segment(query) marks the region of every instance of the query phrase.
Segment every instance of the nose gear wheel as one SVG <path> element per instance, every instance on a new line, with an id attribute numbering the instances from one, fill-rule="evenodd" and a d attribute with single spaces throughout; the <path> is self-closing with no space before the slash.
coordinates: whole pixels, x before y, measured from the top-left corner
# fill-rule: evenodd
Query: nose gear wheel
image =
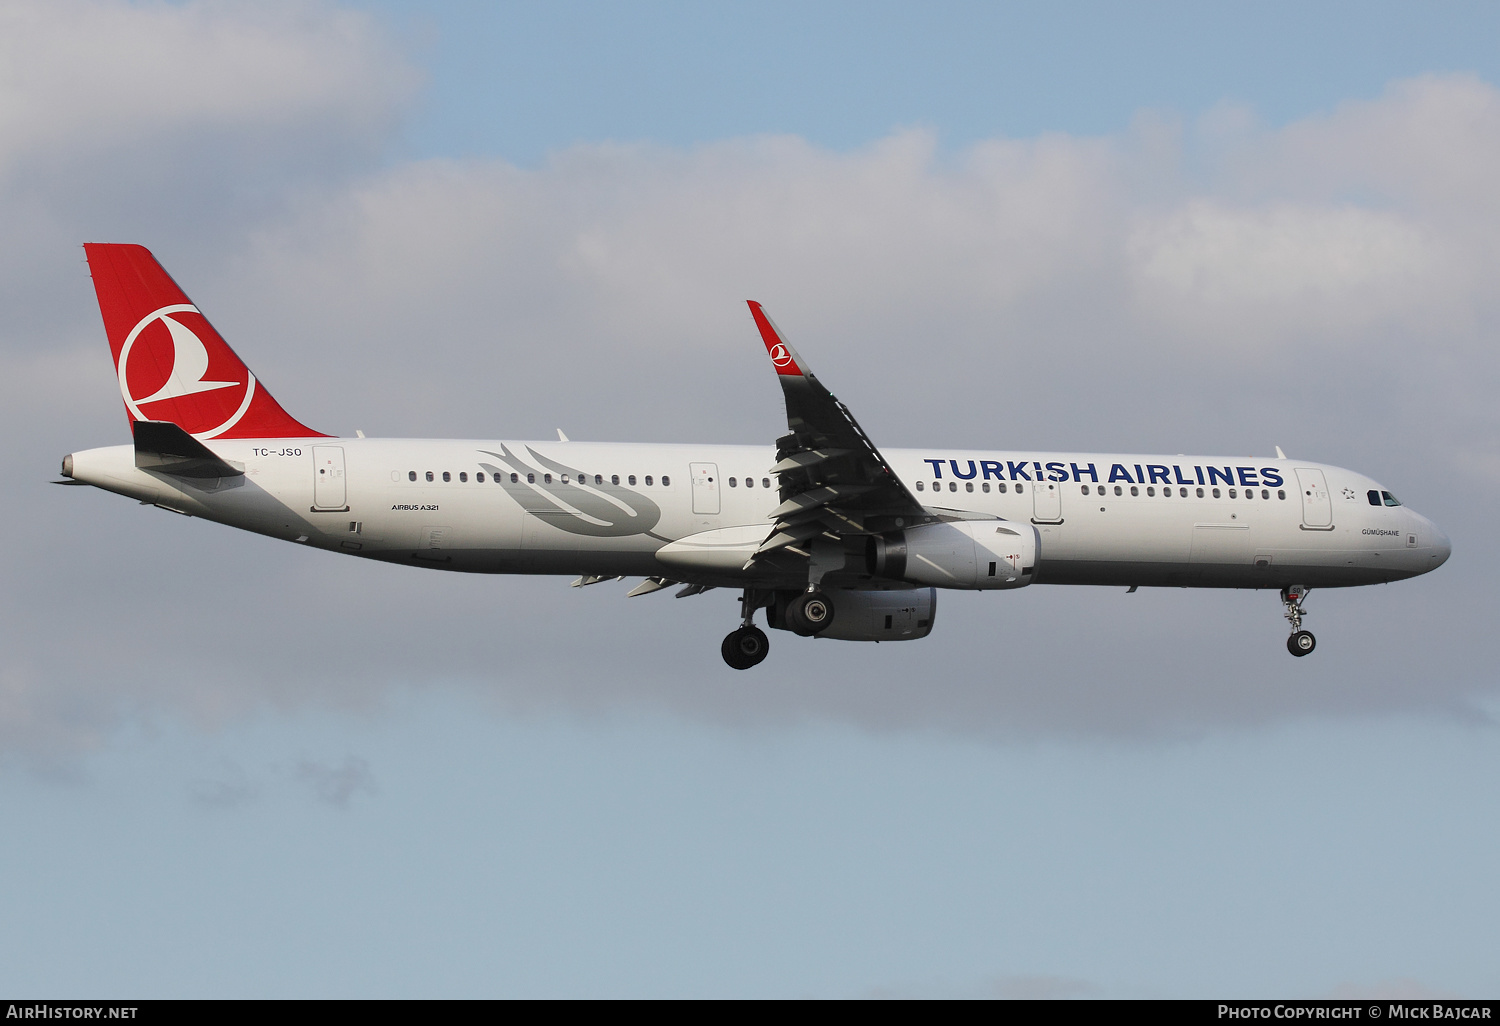
<path id="1" fill-rule="evenodd" d="M 1302 630 L 1294 632 L 1287 640 L 1287 648 L 1291 654 L 1298 657 L 1305 656 L 1314 650 L 1316 642 L 1312 632 Z"/>

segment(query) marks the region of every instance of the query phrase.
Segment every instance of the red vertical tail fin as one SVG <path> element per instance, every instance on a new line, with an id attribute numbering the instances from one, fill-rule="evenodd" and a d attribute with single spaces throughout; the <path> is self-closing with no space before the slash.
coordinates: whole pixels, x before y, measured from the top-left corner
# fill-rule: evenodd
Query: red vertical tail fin
<path id="1" fill-rule="evenodd" d="M 85 250 L 130 421 L 170 421 L 200 439 L 222 438 L 325 437 L 289 416 L 149 252 L 139 245 L 85 244 Z"/>

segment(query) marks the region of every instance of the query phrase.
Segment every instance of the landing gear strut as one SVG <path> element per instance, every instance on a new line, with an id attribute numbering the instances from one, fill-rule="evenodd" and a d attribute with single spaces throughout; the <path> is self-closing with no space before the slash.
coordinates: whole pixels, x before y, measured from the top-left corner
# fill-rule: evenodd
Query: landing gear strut
<path id="1" fill-rule="evenodd" d="M 753 624 L 754 611 L 762 604 L 760 595 L 746 588 L 741 597 L 742 615 L 742 625 L 725 637 L 721 647 L 722 656 L 731 669 L 744 670 L 757 665 L 767 657 L 769 650 L 769 641 L 765 633 Z"/>
<path id="2" fill-rule="evenodd" d="M 1304 613 L 1302 603 L 1309 591 L 1305 586 L 1294 585 L 1282 589 L 1281 596 L 1285 611 L 1285 617 L 1290 623 L 1292 632 L 1287 641 L 1287 649 L 1293 656 L 1302 657 L 1312 652 L 1317 644 L 1312 632 L 1301 629 L 1301 623 Z"/>

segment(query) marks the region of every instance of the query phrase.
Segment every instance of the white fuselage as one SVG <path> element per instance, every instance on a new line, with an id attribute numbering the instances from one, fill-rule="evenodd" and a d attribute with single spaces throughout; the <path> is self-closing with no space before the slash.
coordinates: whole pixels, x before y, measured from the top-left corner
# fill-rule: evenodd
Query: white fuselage
<path id="1" fill-rule="evenodd" d="M 769 446 L 748 446 L 325 438 L 215 441 L 214 450 L 245 476 L 196 480 L 138 468 L 130 445 L 73 453 L 73 479 L 193 516 L 328 550 L 417 566 L 466 572 L 653 576 L 731 587 L 757 582 L 737 568 L 769 529 L 771 512 L 779 503 Z M 885 450 L 890 465 L 924 505 L 978 513 L 1036 525 L 1039 538 L 1036 583 L 1208 587 L 1332 587 L 1393 581 L 1427 572 L 1447 559 L 1450 542 L 1437 526 L 1407 507 L 1370 503 L 1378 483 L 1350 470 L 1298 460 L 1008 452 Z M 664 546 L 695 536 L 730 540 L 729 558 L 696 566 L 657 558 Z"/>

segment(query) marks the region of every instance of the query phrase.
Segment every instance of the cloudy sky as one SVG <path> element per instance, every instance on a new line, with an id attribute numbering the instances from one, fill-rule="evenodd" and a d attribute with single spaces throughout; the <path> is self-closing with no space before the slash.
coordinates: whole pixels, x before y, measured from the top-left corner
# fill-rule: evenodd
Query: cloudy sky
<path id="1" fill-rule="evenodd" d="M 1488 4 L 1000 5 L 987 4 L 191 3 L 11 0 L 0 7 L 0 406 L 8 535 L 0 603 L 0 991 L 45 996 L 1329 996 L 1496 996 L 1500 807 L 1496 611 L 1500 356 L 1500 10 Z M 878 648 L 779 636 L 759 672 L 727 671 L 716 647 L 737 616 L 732 594 L 624 600 L 625 586 L 443 575 L 308 552 L 88 490 L 50 486 L 63 453 L 129 439 L 80 244 L 139 241 L 154 251 L 294 416 L 333 433 L 769 443 L 785 422 L 742 300 L 759 298 L 880 444 L 1294 455 L 1361 469 L 1446 528 L 1455 546 L 1449 565 L 1417 581 L 1310 597 L 1318 653 L 1294 662 L 1274 595 L 1078 588 L 943 597 L 932 638 Z"/>

